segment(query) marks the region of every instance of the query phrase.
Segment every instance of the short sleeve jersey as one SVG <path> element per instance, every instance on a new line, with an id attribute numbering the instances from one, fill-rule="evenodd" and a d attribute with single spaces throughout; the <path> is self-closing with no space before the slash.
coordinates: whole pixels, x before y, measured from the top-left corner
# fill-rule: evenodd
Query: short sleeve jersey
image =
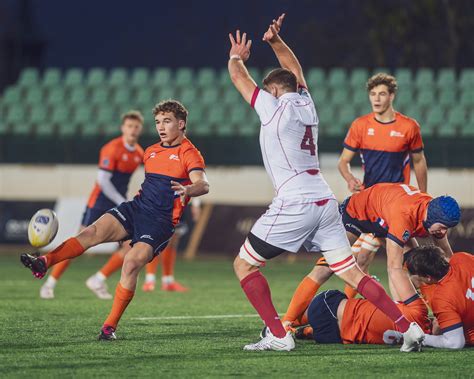
<path id="1" fill-rule="evenodd" d="M 367 300 L 363 299 L 348 299 L 344 310 L 340 333 L 343 344 L 384 344 L 383 336 L 386 330 L 397 330 L 396 324 L 374 305 Z M 425 332 L 429 332 L 430 328 L 430 323 L 428 317 L 428 309 L 425 303 L 422 299 L 418 298 L 407 305 L 403 304 L 396 305 L 409 321 L 417 322 Z"/>
<path id="2" fill-rule="evenodd" d="M 185 185 L 191 184 L 189 175 L 192 171 L 197 170 L 203 171 L 205 167 L 204 159 L 198 149 L 185 137 L 181 144 L 173 146 L 165 146 L 160 143 L 151 146 L 146 149 L 144 157 L 145 171 L 145 179 L 139 193 L 135 198 L 138 205 L 147 212 L 153 213 L 157 217 L 161 217 L 172 220 L 174 226 L 178 223 L 180 218 L 189 199 L 188 197 L 183 205 L 180 198 L 171 188 L 171 181 L 175 181 Z"/>
<path id="3" fill-rule="evenodd" d="M 256 87 L 251 100 L 251 105 L 257 113 L 261 121 L 260 136 L 260 146 L 265 167 L 268 174 L 271 179 L 277 196 L 305 196 L 317 199 L 326 198 L 333 196 L 332 192 L 322 176 L 320 172 L 317 152 L 318 126 L 319 121 L 313 101 L 308 91 L 301 87 L 299 92 L 285 93 L 277 99 L 269 93 Z"/>
<path id="4" fill-rule="evenodd" d="M 98 168 L 112 173 L 111 182 L 122 196 L 126 197 L 130 180 L 133 173 L 141 164 L 143 160 L 143 150 L 140 145 L 136 144 L 132 150 L 126 147 L 121 136 L 112 140 L 103 146 L 100 151 Z M 90 194 L 87 206 L 90 208 L 96 208 L 105 211 L 117 205 L 104 195 L 98 183 L 96 183 L 91 194 Z"/>
<path id="5" fill-rule="evenodd" d="M 422 224 L 425 217 L 428 204 L 432 199 L 430 195 L 420 192 L 417 188 L 405 184 L 385 183 L 380 183 L 351 196 L 346 208 L 346 211 L 349 216 L 360 221 L 360 225 L 369 225 L 375 227 L 382 232 L 377 236 L 389 238 L 399 245 L 403 247 L 410 238 L 415 237 L 427 237 L 427 232 Z M 362 232 L 372 232 L 375 230 L 362 230 Z"/>
<path id="6" fill-rule="evenodd" d="M 417 121 L 395 111 L 395 118 L 392 122 L 383 123 L 375 119 L 374 112 L 356 119 L 351 126 L 344 141 L 344 147 L 352 151 L 360 153 L 364 171 L 364 184 L 366 188 L 378 183 L 390 182 L 394 183 L 398 182 L 409 184 L 410 180 L 410 153 L 416 153 L 423 150 L 423 144 L 419 125 Z"/>
<path id="7" fill-rule="evenodd" d="M 428 291 L 424 291 L 424 286 L 421 291 L 428 301 L 443 333 L 462 327 L 463 327 L 466 343 L 468 345 L 474 345 L 474 256 L 467 253 L 455 253 L 449 262 L 450 268 L 447 275 L 436 284 L 428 286 Z"/>

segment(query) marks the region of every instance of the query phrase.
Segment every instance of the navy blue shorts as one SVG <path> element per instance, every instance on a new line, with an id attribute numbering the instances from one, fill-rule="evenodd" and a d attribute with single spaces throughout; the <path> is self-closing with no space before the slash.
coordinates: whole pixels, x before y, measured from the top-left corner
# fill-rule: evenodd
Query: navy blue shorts
<path id="1" fill-rule="evenodd" d="M 96 208 L 92 208 L 86 207 L 85 212 L 84 210 L 83 217 L 81 223 L 82 226 L 88 226 L 95 222 L 95 221 L 107 212 L 107 210 L 98 209 Z"/>
<path id="2" fill-rule="evenodd" d="M 307 312 L 309 322 L 313 330 L 313 338 L 318 343 L 324 343 L 328 344 L 333 343 L 342 343 L 337 318 L 337 309 L 342 300 L 347 299 L 347 296 L 339 290 L 327 290 L 317 295 L 312 301 Z"/>
<path id="3" fill-rule="evenodd" d="M 132 201 L 124 202 L 117 206 L 107 211 L 119 221 L 130 236 L 125 239 L 131 239 L 131 246 L 138 242 L 143 242 L 153 247 L 153 255 L 158 255 L 167 245 L 174 232 L 174 227 L 171 220 L 171 216 L 166 217 L 151 213 L 138 206 L 136 202 Z"/>
<path id="4" fill-rule="evenodd" d="M 379 223 L 366 220 L 359 220 L 350 216 L 346 209 L 351 197 L 347 197 L 344 201 L 339 207 L 339 210 L 341 214 L 343 223 L 346 230 L 347 231 L 359 237 L 363 233 L 371 233 L 375 235 L 375 237 L 382 238 L 387 238 L 387 229 L 382 227 Z"/>

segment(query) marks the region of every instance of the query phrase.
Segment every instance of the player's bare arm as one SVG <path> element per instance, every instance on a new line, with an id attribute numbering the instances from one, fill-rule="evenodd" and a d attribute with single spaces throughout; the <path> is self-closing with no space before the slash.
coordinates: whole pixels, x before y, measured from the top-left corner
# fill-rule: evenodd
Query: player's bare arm
<path id="1" fill-rule="evenodd" d="M 442 249 L 445 254 L 446 258 L 451 258 L 453 254 L 453 252 L 446 234 L 443 238 L 437 238 L 433 236 L 432 239 L 434 244 Z"/>
<path id="2" fill-rule="evenodd" d="M 361 180 L 354 176 L 352 172 L 350 163 L 355 155 L 356 153 L 348 149 L 344 148 L 341 154 L 339 159 L 338 166 L 339 171 L 348 184 L 348 188 L 351 193 L 358 192 L 363 189 L 363 185 Z"/>
<path id="3" fill-rule="evenodd" d="M 413 166 L 419 189 L 423 192 L 427 193 L 427 164 L 425 156 L 422 151 L 415 153 L 411 153 L 411 157 L 413 164 Z"/>
<path id="4" fill-rule="evenodd" d="M 416 294 L 416 291 L 406 272 L 403 268 L 403 248 L 390 239 L 386 239 L 387 261 L 387 272 L 388 270 L 390 288 L 393 288 L 396 293 L 392 293 L 393 299 L 397 301 L 404 301 Z"/>
<path id="5" fill-rule="evenodd" d="M 176 181 L 171 181 L 171 188 L 184 199 L 187 197 L 194 197 L 201 196 L 209 192 L 209 183 L 206 176 L 205 171 L 196 170 L 189 173 L 189 177 L 192 183 L 192 184 L 184 186 Z"/>
<path id="6" fill-rule="evenodd" d="M 273 20 L 268 29 L 261 40 L 268 42 L 272 48 L 282 68 L 290 70 L 296 77 L 299 85 L 307 87 L 302 68 L 297 58 L 293 52 L 280 36 L 279 33 L 285 16 L 284 12 L 277 20 Z"/>
<path id="7" fill-rule="evenodd" d="M 247 39 L 246 33 L 241 34 L 239 30 L 236 30 L 235 38 L 230 32 L 229 36 L 231 47 L 229 54 L 228 68 L 231 80 L 236 88 L 241 94 L 245 100 L 250 104 L 251 102 L 252 96 L 257 86 L 255 82 L 250 75 L 244 63 L 249 59 L 252 41 Z"/>

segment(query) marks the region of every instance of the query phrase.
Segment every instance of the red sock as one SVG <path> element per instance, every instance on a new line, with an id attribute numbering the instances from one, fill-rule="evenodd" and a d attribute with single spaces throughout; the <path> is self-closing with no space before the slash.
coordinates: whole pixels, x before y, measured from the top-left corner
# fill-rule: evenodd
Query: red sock
<path id="1" fill-rule="evenodd" d="M 364 276 L 357 286 L 357 291 L 389 317 L 393 321 L 394 321 L 399 330 L 403 333 L 407 331 L 410 325 L 410 323 L 401 312 L 400 310 L 387 294 L 382 286 L 374 279 L 368 276 Z"/>
<path id="2" fill-rule="evenodd" d="M 115 330 L 121 317 L 134 295 L 134 291 L 124 288 L 119 282 L 116 288 L 115 296 L 113 301 L 113 305 L 110 313 L 104 323 L 104 326 L 112 326 Z"/>
<path id="3" fill-rule="evenodd" d="M 44 254 L 48 268 L 64 260 L 74 258 L 82 254 L 85 250 L 76 238 L 70 238 L 65 241 L 55 249 L 45 255 Z"/>
<path id="4" fill-rule="evenodd" d="M 256 271 L 245 277 L 240 283 L 242 288 L 250 302 L 256 310 L 265 324 L 271 331 L 273 335 L 279 338 L 283 338 L 286 334 L 285 330 L 276 311 L 272 302 L 270 289 L 267 281 L 260 271 Z"/>

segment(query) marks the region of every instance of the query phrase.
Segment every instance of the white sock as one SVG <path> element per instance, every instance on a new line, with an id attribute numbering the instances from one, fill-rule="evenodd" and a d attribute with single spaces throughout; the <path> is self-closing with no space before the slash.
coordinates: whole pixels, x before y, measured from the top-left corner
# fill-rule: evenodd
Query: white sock
<path id="1" fill-rule="evenodd" d="M 151 274 L 147 273 L 145 278 L 145 282 L 156 282 L 156 276 L 155 274 Z"/>
<path id="2" fill-rule="evenodd" d="M 162 276 L 162 283 L 165 284 L 170 284 L 174 282 L 174 276 L 172 275 L 168 275 L 166 276 Z"/>
<path id="3" fill-rule="evenodd" d="M 98 281 L 103 282 L 105 282 L 107 278 L 102 272 L 98 271 L 95 275 L 95 277 Z"/>
<path id="4" fill-rule="evenodd" d="M 45 285 L 52 288 L 55 288 L 57 281 L 53 276 L 49 275 L 46 281 Z"/>

